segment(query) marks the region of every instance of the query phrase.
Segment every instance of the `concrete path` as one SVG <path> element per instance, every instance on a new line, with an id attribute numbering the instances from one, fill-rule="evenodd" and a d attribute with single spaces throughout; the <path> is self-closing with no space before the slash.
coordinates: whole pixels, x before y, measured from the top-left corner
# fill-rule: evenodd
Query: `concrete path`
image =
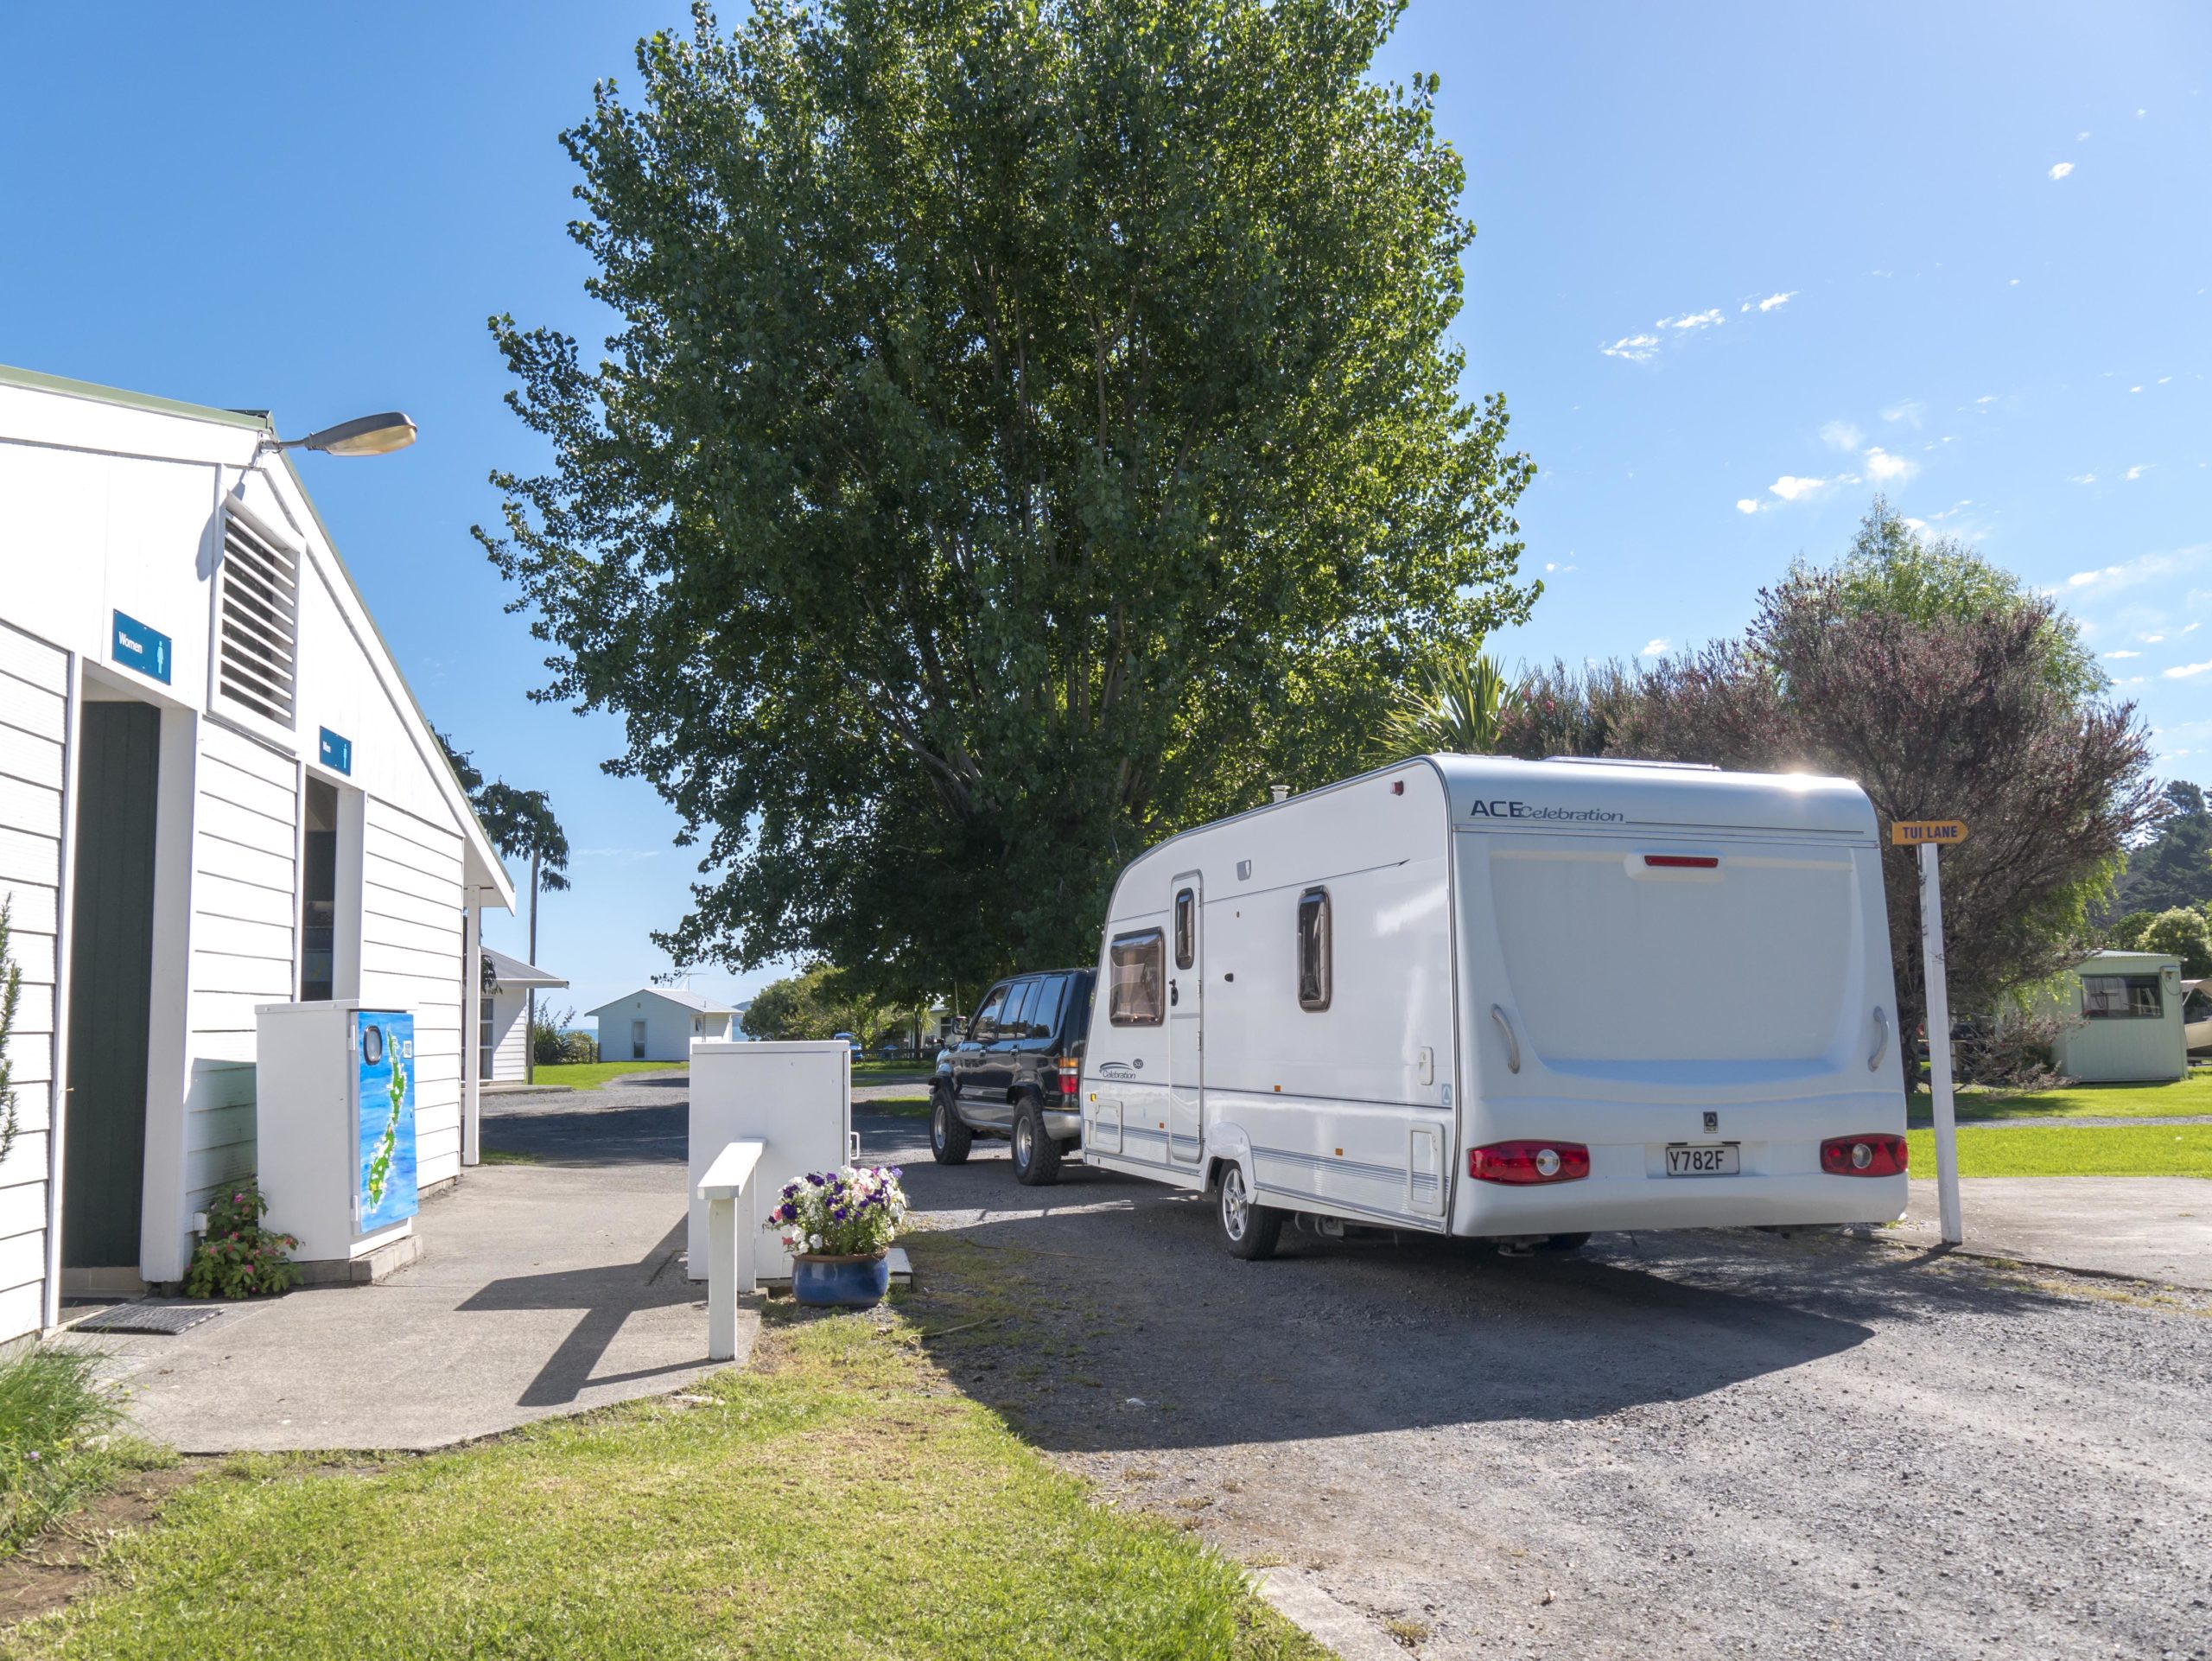
<path id="1" fill-rule="evenodd" d="M 2196 1289 L 2212 1289 L 2212 1180 L 2181 1177 L 1964 1178 L 1961 1185 L 1966 1251 L 1978 1254 Z M 1933 1179 L 1912 1181 L 1907 1220 L 1884 1237 L 1910 1243 L 1935 1244 L 1940 1238 L 1936 1186 Z"/>
<path id="2" fill-rule="evenodd" d="M 111 1371 L 131 1393 L 130 1411 L 144 1432 L 188 1453 L 299 1449 L 427 1449 L 510 1429 L 525 1422 L 678 1389 L 707 1372 L 704 1292 L 684 1279 L 683 1092 L 657 1090 L 644 1117 L 674 1120 L 674 1144 L 624 1121 L 638 1115 L 575 1113 L 576 1097 L 535 1098 L 544 1111 L 514 1115 L 486 1109 L 482 1142 L 491 1154 L 550 1146 L 560 1160 L 478 1166 L 456 1189 L 430 1200 L 417 1219 L 426 1256 L 380 1285 L 300 1290 L 272 1302 L 225 1306 L 217 1317 L 178 1336 L 104 1334 L 76 1340 L 111 1357 Z M 740 1365 L 758 1329 L 758 1314 L 741 1308 Z M 608 1091 L 607 1108 L 638 1093 Z"/>

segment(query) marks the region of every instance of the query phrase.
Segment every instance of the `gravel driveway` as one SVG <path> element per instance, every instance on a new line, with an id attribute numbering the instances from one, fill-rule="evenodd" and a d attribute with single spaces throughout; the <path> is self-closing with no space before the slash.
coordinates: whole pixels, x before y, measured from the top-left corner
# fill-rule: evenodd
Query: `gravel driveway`
<path id="1" fill-rule="evenodd" d="M 962 1168 L 930 1164 L 918 1121 L 861 1118 L 870 1151 L 903 1161 L 917 1205 L 1024 1293 L 1039 1337 L 1012 1354 L 939 1346 L 960 1378 L 1116 1504 L 1158 1511 L 1253 1566 L 1284 1563 L 1427 1657 L 2205 1657 L 2212 1649 L 2212 1313 L 2094 1282 L 2050 1283 L 1837 1237 L 1605 1235 L 1583 1258 L 1506 1257 L 1470 1246 L 1334 1242 L 1290 1233 L 1277 1261 L 1247 1265 L 1218 1249 L 1206 1205 L 1125 1177 L 1077 1170 L 1056 1188 L 1021 1189 L 993 1143 Z"/>
<path id="2" fill-rule="evenodd" d="M 1117 1505 L 1157 1511 L 1254 1567 L 1281 1564 L 1427 1657 L 2204 1658 L 2212 1655 L 2212 1309 L 2106 1282 L 2050 1281 L 1834 1237 L 1603 1235 L 1582 1258 L 1505 1257 L 1470 1246 L 1332 1242 L 1290 1233 L 1276 1262 L 1241 1264 L 1218 1249 L 1208 1206 L 1145 1182 L 1074 1168 L 1056 1188 L 1021 1189 L 993 1142 L 960 1168 L 930 1162 L 922 1121 L 867 1111 L 855 1117 L 871 1156 L 899 1162 L 934 1238 L 913 1242 L 925 1321 L 931 1260 L 1014 1294 L 1021 1323 L 948 1333 L 933 1346 L 957 1379 Z M 558 1160 L 683 1158 L 682 1090 L 647 1084 L 486 1109 L 484 1144 Z"/>

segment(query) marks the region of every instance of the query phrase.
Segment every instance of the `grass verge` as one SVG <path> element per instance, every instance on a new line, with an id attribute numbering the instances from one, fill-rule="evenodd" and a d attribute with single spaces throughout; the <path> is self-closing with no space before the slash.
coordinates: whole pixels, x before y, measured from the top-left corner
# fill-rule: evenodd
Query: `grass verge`
<path id="1" fill-rule="evenodd" d="M 93 1384 L 94 1357 L 86 1352 L 40 1346 L 0 1365 L 0 1557 L 15 1554 L 48 1524 L 126 1471 L 160 1462 L 161 1456 L 148 1446 L 115 1434 L 118 1410 Z"/>
<path id="2" fill-rule="evenodd" d="M 1957 1138 L 1961 1176 L 2212 1176 L 2212 1124 L 2070 1127 L 2062 1124 L 2017 1129 L 1963 1129 Z M 1932 1130 L 1909 1130 L 1911 1173 L 1930 1178 L 1936 1172 Z"/>
<path id="3" fill-rule="evenodd" d="M 603 1087 L 610 1080 L 632 1074 L 688 1071 L 688 1062 L 649 1062 L 628 1061 L 541 1065 L 535 1068 L 534 1082 L 540 1085 L 558 1085 L 589 1091 Z"/>
<path id="4" fill-rule="evenodd" d="M 931 1108 L 931 1098 L 925 1095 L 909 1098 L 889 1098 L 855 1103 L 855 1111 L 861 1113 L 876 1113 L 906 1118 L 924 1119 L 928 1117 Z"/>
<path id="5" fill-rule="evenodd" d="M 1014 1435 L 995 1413 L 955 1391 L 925 1350 L 923 1327 L 888 1312 L 769 1322 L 746 1372 L 721 1374 L 683 1397 L 537 1426 L 493 1444 L 353 1472 L 320 1472 L 299 1461 L 237 1460 L 170 1498 L 157 1523 L 117 1543 L 102 1561 L 95 1591 L 65 1610 L 16 1628 L 10 1653 L 38 1658 L 321 1658 L 505 1655 L 620 1661 L 736 1656 L 806 1658 L 1233 1658 L 1235 1661 L 1319 1661 L 1324 1652 L 1252 1596 L 1237 1568 L 1169 1526 L 1105 1510 Z"/>
<path id="6" fill-rule="evenodd" d="M 2148 1085 L 2077 1085 L 2049 1091 L 2010 1094 L 1964 1090 L 1955 1096 L 1956 1112 L 1961 1123 L 2029 1118 L 2108 1117 L 2153 1117 L 2212 1115 L 2212 1071 L 2199 1070 L 2184 1080 Z M 1909 1103 L 1909 1123 L 1918 1126 L 1929 1124 L 1932 1112 L 1929 1093 L 1918 1090 Z"/>

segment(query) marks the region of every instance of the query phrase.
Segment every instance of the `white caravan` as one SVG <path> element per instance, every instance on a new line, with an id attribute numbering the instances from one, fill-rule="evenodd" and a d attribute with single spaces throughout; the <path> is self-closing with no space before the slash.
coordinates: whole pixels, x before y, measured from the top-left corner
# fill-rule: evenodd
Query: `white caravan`
<path id="1" fill-rule="evenodd" d="M 1134 860 L 1116 881 L 1080 1081 L 1085 1162 L 1216 1193 L 1224 1243 L 1240 1257 L 1268 1256 L 1287 1218 L 1335 1233 L 1346 1223 L 1573 1250 L 1593 1231 L 1724 1225 L 1820 1225 L 1895 1219 L 1906 1206 L 1904 1084 L 1875 813 L 1848 780 L 1637 763 L 1431 756 L 1413 760 L 1174 837 Z"/>

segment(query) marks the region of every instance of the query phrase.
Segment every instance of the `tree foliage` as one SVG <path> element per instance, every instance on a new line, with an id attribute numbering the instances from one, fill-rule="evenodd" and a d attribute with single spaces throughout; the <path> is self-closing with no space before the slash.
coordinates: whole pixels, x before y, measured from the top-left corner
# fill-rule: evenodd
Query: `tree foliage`
<path id="1" fill-rule="evenodd" d="M 2142 951 L 2172 955 L 2181 959 L 2183 976 L 2192 978 L 2212 976 L 2212 920 L 2201 907 L 2176 907 L 2150 917 L 2137 936 L 2133 948 Z"/>
<path id="2" fill-rule="evenodd" d="M 1372 759 L 1379 766 L 1407 756 L 1431 753 L 1491 754 L 1500 750 L 1503 725 L 1519 700 L 1515 684 L 1495 658 L 1479 651 L 1479 640 L 1469 652 L 1447 659 L 1409 680 L 1380 731 Z"/>
<path id="3" fill-rule="evenodd" d="M 2167 785 L 2165 794 L 2170 813 L 2155 838 L 2129 853 L 2126 869 L 2115 888 L 2115 904 L 2150 912 L 2212 903 L 2212 811 L 2209 811 L 2204 791 L 2191 782 L 2177 780 Z"/>
<path id="4" fill-rule="evenodd" d="M 868 967 L 887 990 L 979 980 L 1016 963 L 1089 958 L 1113 873 L 1163 833 L 1258 801 L 1271 778 L 1316 782 L 1355 768 L 1407 668 L 1526 612 L 1538 587 L 1516 585 L 1513 504 L 1533 469 L 1507 449 L 1503 403 L 1462 401 L 1462 355 L 1444 337 L 1461 301 L 1461 162 L 1434 131 L 1432 79 L 1405 91 L 1369 79 L 1396 0 L 765 0 L 728 36 L 702 9 L 690 37 L 643 41 L 636 103 L 602 86 L 592 118 L 564 138 L 583 176 L 577 235 L 622 326 L 594 369 L 568 336 L 493 320 L 518 384 L 509 403 L 554 451 L 542 476 L 494 475 L 508 497 L 503 536 L 479 532 L 556 652 L 542 697 L 620 711 L 628 743 L 611 770 L 651 780 L 706 846 L 693 912 L 663 939 L 677 958 L 747 968 L 792 950 Z"/>
<path id="5" fill-rule="evenodd" d="M 824 1039 L 849 1032 L 866 1046 L 901 1028 L 897 1011 L 873 994 L 863 977 L 817 962 L 794 976 L 772 982 L 754 996 L 739 1023 L 746 1034 L 759 1040 Z"/>
<path id="6" fill-rule="evenodd" d="M 7 1050 L 20 1005 L 22 975 L 11 948 L 12 897 L 0 901 L 0 1163 L 4 1163 L 17 1140 L 20 1124 L 16 1098 L 13 1085 L 13 1062 Z"/>

